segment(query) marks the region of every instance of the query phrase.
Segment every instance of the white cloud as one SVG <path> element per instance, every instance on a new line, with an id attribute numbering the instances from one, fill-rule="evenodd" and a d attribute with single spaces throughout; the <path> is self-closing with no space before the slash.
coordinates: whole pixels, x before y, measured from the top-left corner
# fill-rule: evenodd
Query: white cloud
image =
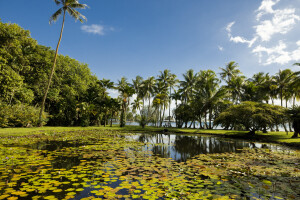
<path id="1" fill-rule="evenodd" d="M 244 43 L 248 44 L 249 47 L 252 47 L 253 43 L 257 40 L 257 37 L 255 37 L 251 40 L 248 40 L 240 36 L 238 36 L 234 37 L 230 36 L 230 41 L 231 41 L 235 43 Z"/>
<path id="2" fill-rule="evenodd" d="M 281 1 L 279 0 L 262 0 L 260 7 L 254 12 L 258 13 L 256 15 L 257 25 L 253 26 L 254 33 L 252 39 L 247 39 L 241 36 L 232 36 L 232 27 L 236 22 L 232 22 L 227 25 L 226 28 L 228 35 L 229 41 L 236 43 L 241 43 L 248 44 L 248 48 L 252 48 L 252 53 L 258 55 L 259 61 L 262 65 L 267 65 L 275 63 L 280 64 L 287 64 L 288 62 L 300 60 L 300 41 L 297 42 L 298 47 L 294 50 L 287 50 L 289 49 L 286 43 L 281 40 L 279 42 L 272 40 L 274 35 L 284 35 L 290 32 L 300 20 L 300 16 L 295 14 L 296 10 L 293 8 L 287 8 L 275 9 L 272 7 Z M 266 47 L 268 46 L 274 46 L 272 47 Z"/>
<path id="3" fill-rule="evenodd" d="M 300 60 L 300 41 L 296 41 L 298 42 L 296 43 L 298 47 L 295 50 L 291 51 L 287 51 L 287 45 L 281 40 L 280 40 L 277 46 L 271 47 L 268 48 L 263 46 L 259 45 L 252 50 L 252 52 L 258 54 L 260 61 L 263 65 L 267 65 L 271 64 L 276 63 L 283 65 L 288 63 L 292 61 L 295 61 Z M 261 60 L 265 53 L 266 55 L 267 53 L 267 57 L 264 63 L 262 63 L 262 60 Z"/>
<path id="4" fill-rule="evenodd" d="M 94 24 L 90 25 L 83 25 L 81 26 L 81 30 L 85 32 L 94 34 L 99 35 L 105 35 L 107 31 L 114 31 L 114 28 L 112 27 L 106 27 L 102 25 Z"/>
<path id="5" fill-rule="evenodd" d="M 221 46 L 218 46 L 218 48 L 221 52 L 222 51 L 225 49 Z"/>
<path id="6" fill-rule="evenodd" d="M 256 40 L 257 38 L 258 37 L 254 37 L 252 40 L 248 40 L 240 36 L 232 36 L 231 31 L 232 33 L 232 27 L 235 23 L 236 22 L 232 22 L 230 23 L 226 26 L 226 30 L 228 33 L 229 40 L 235 43 L 247 43 L 250 48 Z"/>
<path id="7" fill-rule="evenodd" d="M 234 20 L 233 22 L 229 23 L 226 27 L 227 32 L 230 34 L 231 34 L 231 30 L 232 26 L 236 23 L 235 22 Z"/>
<path id="8" fill-rule="evenodd" d="M 118 91 L 114 89 L 107 89 L 107 91 L 109 95 L 110 96 L 114 98 L 117 98 L 119 95 Z"/>
<path id="9" fill-rule="evenodd" d="M 260 37 L 262 41 L 269 41 L 274 34 L 278 33 L 282 34 L 286 34 L 293 28 L 296 23 L 296 22 L 300 20 L 299 16 L 295 14 L 295 9 L 283 9 L 281 10 L 277 10 L 273 11 L 273 17 L 269 20 L 259 21 L 259 25 L 258 25 L 254 27 L 256 30 L 256 34 Z"/>
<path id="10" fill-rule="evenodd" d="M 263 0 L 260 6 L 257 10 L 257 12 L 260 12 L 257 14 L 257 18 L 255 19 L 259 20 L 263 15 L 267 14 L 274 13 L 274 11 L 272 7 L 277 4 L 280 0 Z"/>

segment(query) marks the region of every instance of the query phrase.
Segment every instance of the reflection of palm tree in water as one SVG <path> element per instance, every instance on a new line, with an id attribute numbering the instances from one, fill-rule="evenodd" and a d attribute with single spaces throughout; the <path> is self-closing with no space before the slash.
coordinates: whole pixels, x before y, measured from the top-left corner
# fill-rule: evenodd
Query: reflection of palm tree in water
<path id="1" fill-rule="evenodd" d="M 241 149 L 244 147 L 249 147 L 249 143 L 241 141 L 235 141 L 223 140 L 218 138 L 208 137 L 204 137 L 200 136 L 196 137 L 182 136 L 178 135 L 177 137 L 176 135 L 174 150 L 177 152 L 174 154 L 178 154 L 180 155 L 180 159 L 179 160 L 175 159 L 178 161 L 185 161 L 190 158 L 197 155 L 201 154 L 216 153 L 231 152 L 235 152 L 238 150 L 236 149 Z"/>
<path id="2" fill-rule="evenodd" d="M 154 154 L 158 154 L 162 157 L 171 157 L 175 160 L 180 162 L 184 162 L 188 159 L 194 156 L 201 154 L 216 153 L 233 152 L 237 152 L 241 149 L 245 147 L 256 148 L 255 144 L 239 140 L 236 141 L 232 140 L 227 140 L 222 138 L 218 138 L 201 136 L 193 136 L 173 135 L 167 134 L 169 135 L 159 134 L 141 134 L 137 140 L 141 142 L 154 144 L 151 150 Z M 171 145 L 171 139 L 173 140 L 174 137 L 174 145 Z"/>

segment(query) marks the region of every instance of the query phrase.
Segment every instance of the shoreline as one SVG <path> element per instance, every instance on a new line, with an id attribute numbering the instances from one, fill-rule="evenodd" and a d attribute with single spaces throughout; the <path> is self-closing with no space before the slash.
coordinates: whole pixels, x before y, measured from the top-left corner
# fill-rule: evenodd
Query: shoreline
<path id="1" fill-rule="evenodd" d="M 136 132 L 147 133 L 178 134 L 184 134 L 203 135 L 210 136 L 227 138 L 236 139 L 240 139 L 248 141 L 257 142 L 270 143 L 277 144 L 297 149 L 300 150 L 300 138 L 291 138 L 293 133 L 289 132 L 288 136 L 285 132 L 270 132 L 266 133 L 258 132 L 253 135 L 249 135 L 247 131 L 222 130 L 218 129 L 199 129 L 171 128 L 166 128 L 152 127 L 148 126 L 144 128 L 142 128 L 139 126 L 128 125 L 122 128 L 115 125 L 111 127 L 110 126 L 102 127 L 104 126 L 98 127 L 94 126 L 88 127 L 48 127 L 22 128 L 0 128 L 0 137 L 14 137 L 30 135 L 36 135 L 51 132 L 66 132 L 70 131 L 93 130 L 109 130 L 127 132 Z"/>

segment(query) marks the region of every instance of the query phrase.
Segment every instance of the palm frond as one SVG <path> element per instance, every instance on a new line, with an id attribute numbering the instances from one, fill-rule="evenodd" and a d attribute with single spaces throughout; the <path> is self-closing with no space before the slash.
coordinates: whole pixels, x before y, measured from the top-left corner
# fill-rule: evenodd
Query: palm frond
<path id="1" fill-rule="evenodd" d="M 49 23 L 51 24 L 53 22 L 57 21 L 57 20 L 61 14 L 63 9 L 61 8 L 55 12 L 50 18 Z"/>
<path id="2" fill-rule="evenodd" d="M 292 65 L 300 66 L 300 63 L 295 63 Z"/>
<path id="3" fill-rule="evenodd" d="M 54 1 L 56 4 L 57 5 L 61 4 L 62 3 L 58 0 L 54 0 Z"/>
<path id="4" fill-rule="evenodd" d="M 86 4 L 74 3 L 73 3 L 69 5 L 71 8 L 77 8 L 82 9 L 89 8 Z"/>
<path id="5" fill-rule="evenodd" d="M 66 10 L 71 16 L 77 20 L 78 20 L 82 23 L 84 22 L 83 20 L 87 21 L 86 17 L 77 11 L 73 9 L 68 7 Z"/>

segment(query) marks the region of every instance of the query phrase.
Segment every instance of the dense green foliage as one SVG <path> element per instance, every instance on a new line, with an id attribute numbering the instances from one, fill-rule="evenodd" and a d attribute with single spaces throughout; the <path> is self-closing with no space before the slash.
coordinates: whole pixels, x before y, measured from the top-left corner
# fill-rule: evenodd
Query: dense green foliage
<path id="1" fill-rule="evenodd" d="M 294 135 L 291 137 L 295 138 L 299 136 L 297 135 L 300 135 L 300 106 L 294 106 L 288 110 L 287 109 L 287 113 L 290 117 L 292 121 L 294 130 Z"/>
<path id="2" fill-rule="evenodd" d="M 0 116 L 0 127 L 28 127 L 37 126 L 39 122 L 38 113 L 39 113 L 39 109 L 29 105 L 23 104 L 8 105 L 0 102 L 0 111 L 1 109 Z M 42 122 L 44 125 L 47 119 L 47 116 L 44 114 L 42 117 Z"/>
<path id="3" fill-rule="evenodd" d="M 123 76 L 116 84 L 106 79 L 99 80 L 91 72 L 87 65 L 79 62 L 67 56 L 59 55 L 57 61 L 56 68 L 46 101 L 45 110 L 48 114 L 48 125 L 74 126 L 105 125 L 112 124 L 112 119 L 119 119 L 121 127 L 125 126 L 127 120 L 135 119 L 141 126 L 152 125 L 159 127 L 171 125 L 171 120 L 176 121 L 176 127 L 195 128 L 197 122 L 201 129 L 213 129 L 220 123 L 226 128 L 249 130 L 253 129 L 258 130 L 277 130 L 280 125 L 284 126 L 286 132 L 292 130 L 292 119 L 282 115 L 281 111 L 276 112 L 268 104 L 274 105 L 275 99 L 280 99 L 281 106 L 288 107 L 288 101 L 292 105 L 296 105 L 296 100 L 299 96 L 300 81 L 299 72 L 293 72 L 289 69 L 281 70 L 272 76 L 261 72 L 255 74 L 250 78 L 246 78 L 239 69 L 238 64 L 232 61 L 227 64 L 225 68 L 221 68 L 221 73 L 216 73 L 211 70 L 202 70 L 195 72 L 191 69 L 183 74 L 183 78 L 180 82 L 168 69 L 161 71 L 157 78 L 153 76 L 144 79 L 138 75 L 131 83 Z M 0 23 L 0 74 L 0 100 L 4 106 L 11 106 L 21 104 L 25 106 L 39 107 L 45 91 L 55 52 L 49 48 L 38 44 L 30 35 L 29 31 L 25 31 L 16 24 Z M 227 109 L 235 109 L 234 113 L 245 112 L 243 105 L 249 100 L 248 107 L 251 100 L 255 112 L 263 107 L 269 111 L 255 116 L 256 121 L 260 123 L 260 128 L 256 125 L 248 125 L 240 122 L 224 122 Z M 107 94 L 106 89 L 117 89 L 120 95 L 117 99 L 110 98 Z M 171 111 L 171 101 L 175 101 L 176 107 Z M 235 117 L 240 118 L 238 113 Z"/>
<path id="4" fill-rule="evenodd" d="M 289 69 L 281 70 L 272 76 L 267 73 L 260 72 L 255 74 L 250 78 L 246 78 L 239 69 L 238 64 L 232 61 L 227 64 L 225 68 L 221 68 L 220 79 L 213 70 L 202 70 L 195 72 L 191 69 L 183 74 L 183 80 L 179 81 L 169 70 L 165 70 L 159 74 L 156 79 L 152 76 L 144 80 L 142 77 L 138 76 L 127 85 L 134 88 L 136 96 L 132 105 L 132 112 L 140 111 L 136 114 L 143 116 L 142 121 L 140 116 L 138 117 L 139 121 L 142 126 L 151 123 L 156 126 L 162 127 L 164 121 L 164 126 L 170 127 L 169 120 L 174 119 L 178 128 L 184 127 L 187 128 L 195 128 L 197 123 L 201 129 L 214 129 L 219 123 L 226 128 L 246 130 L 254 132 L 261 129 L 265 132 L 268 130 L 273 131 L 283 125 L 285 132 L 292 131 L 292 120 L 283 110 L 283 106 L 288 108 L 288 102 L 292 105 L 296 105 L 296 101 L 299 97 L 300 85 L 300 81 L 299 72 L 293 72 Z M 243 123 L 241 123 L 240 115 L 245 114 L 248 110 L 249 108 L 255 117 L 249 120 L 250 125 L 245 123 L 247 115 L 242 119 Z M 175 101 L 176 106 L 172 113 L 169 112 L 169 116 L 165 116 L 166 109 L 170 107 L 171 100 Z M 228 113 L 228 107 L 236 115 L 229 115 L 237 119 L 229 119 L 225 122 L 229 116 Z M 281 100 L 280 101 L 281 108 L 274 106 L 277 99 Z M 128 107 L 127 111 L 131 110 Z"/>
<path id="5" fill-rule="evenodd" d="M 217 125 L 222 125 L 225 129 L 234 128 L 238 128 L 241 130 L 246 130 L 250 131 L 254 135 L 255 131 L 262 130 L 266 131 L 267 128 L 270 128 L 276 125 L 284 123 L 286 121 L 285 111 L 283 107 L 260 103 L 254 102 L 243 102 L 240 104 L 231 106 L 219 115 L 217 119 L 213 122 Z"/>
<path id="6" fill-rule="evenodd" d="M 48 75 L 51 69 L 52 62 L 54 55 L 54 51 L 47 47 L 38 44 L 35 40 L 30 37 L 30 33 L 15 24 L 5 23 L 0 22 L 0 100 L 6 108 L 16 105 L 17 108 L 26 107 L 32 111 L 30 114 L 36 113 L 35 108 L 29 106 L 39 106 L 46 87 Z M 46 101 L 45 110 L 49 115 L 48 125 L 61 125 L 65 126 L 76 125 L 81 125 L 85 126 L 95 124 L 108 123 L 109 116 L 115 115 L 119 108 L 117 101 L 107 96 L 106 88 L 103 85 L 103 81 L 98 80 L 96 76 L 92 74 L 87 65 L 79 62 L 67 56 L 59 55 L 57 61 L 56 72 L 53 77 L 52 83 Z M 9 116 L 14 114 L 11 109 L 6 109 L 5 114 Z M 21 126 L 20 124 L 5 123 L 5 126 Z M 22 122 L 22 126 L 26 127 L 26 122 Z M 33 120 L 31 125 L 37 125 Z M 4 110 L 0 112 L 4 115 Z"/>

